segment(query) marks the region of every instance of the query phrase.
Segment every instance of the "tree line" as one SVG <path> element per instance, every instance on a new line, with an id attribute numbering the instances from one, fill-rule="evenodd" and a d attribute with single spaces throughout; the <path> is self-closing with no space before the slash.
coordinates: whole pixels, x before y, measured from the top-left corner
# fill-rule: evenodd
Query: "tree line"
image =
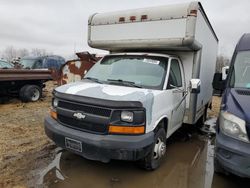
<path id="1" fill-rule="evenodd" d="M 222 67 L 227 66 L 231 65 L 230 64 L 230 60 L 227 56 L 223 55 L 218 55 L 217 57 L 216 68 L 216 72 L 221 72 L 222 68 Z"/>
<path id="2" fill-rule="evenodd" d="M 30 50 L 23 48 L 18 49 L 13 47 L 14 46 L 8 46 L 2 51 L 0 51 L 0 58 L 4 59 L 10 62 L 15 58 L 21 58 L 25 56 L 36 56 L 36 57 L 40 56 L 53 55 L 53 53 L 49 52 L 45 49 L 38 48 L 34 48 Z M 216 72 L 221 72 L 222 67 L 227 66 L 229 66 L 230 63 L 230 59 L 224 55 L 218 55 L 217 59 L 216 68 Z"/>
<path id="3" fill-rule="evenodd" d="M 0 59 L 4 59 L 10 62 L 14 59 L 17 58 L 21 58 L 25 56 L 37 56 L 35 57 L 41 56 L 52 55 L 52 53 L 47 51 L 46 49 L 36 48 L 32 48 L 34 49 L 29 50 L 25 48 L 20 48 L 18 49 L 12 46 L 8 46 L 2 51 L 0 51 Z"/>

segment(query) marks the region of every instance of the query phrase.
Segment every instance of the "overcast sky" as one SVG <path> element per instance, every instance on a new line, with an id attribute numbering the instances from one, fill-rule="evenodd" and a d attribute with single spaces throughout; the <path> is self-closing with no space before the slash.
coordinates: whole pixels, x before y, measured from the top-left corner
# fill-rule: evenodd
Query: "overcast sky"
<path id="1" fill-rule="evenodd" d="M 36 48 L 43 48 L 58 55 L 67 56 L 77 51 L 84 51 L 88 50 L 93 52 L 96 50 L 88 48 L 87 41 L 87 26 L 88 16 L 96 12 L 105 12 L 135 8 L 147 7 L 184 2 L 188 0 L 100 0 L 14 0 L 0 0 L 0 51 L 4 49 L 8 46 L 12 46 L 16 48 L 25 48 L 29 49 Z M 250 32 L 250 0 L 201 0 L 206 13 L 220 41 L 219 53 L 225 54 L 230 57 L 238 40 L 243 33 Z"/>

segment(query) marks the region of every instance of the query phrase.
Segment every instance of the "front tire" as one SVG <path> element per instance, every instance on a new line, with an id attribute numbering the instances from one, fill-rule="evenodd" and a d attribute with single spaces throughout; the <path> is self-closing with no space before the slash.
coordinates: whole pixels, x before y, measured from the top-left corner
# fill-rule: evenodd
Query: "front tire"
<path id="1" fill-rule="evenodd" d="M 154 145 L 151 151 L 142 161 L 142 167 L 147 170 L 153 170 L 157 169 L 160 165 L 162 161 L 166 154 L 166 133 L 164 129 L 162 128 L 161 128 L 156 132 L 154 141 Z"/>

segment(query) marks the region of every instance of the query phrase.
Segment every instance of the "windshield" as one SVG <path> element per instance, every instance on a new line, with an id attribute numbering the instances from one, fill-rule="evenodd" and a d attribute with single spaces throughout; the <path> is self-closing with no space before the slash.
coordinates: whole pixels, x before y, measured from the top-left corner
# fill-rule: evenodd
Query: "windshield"
<path id="1" fill-rule="evenodd" d="M 128 86 L 134 86 L 147 88 L 154 89 L 162 89 L 165 78 L 168 60 L 168 58 L 162 57 L 150 56 L 128 55 L 118 55 L 116 56 L 108 56 L 104 58 L 99 62 L 94 65 L 85 76 L 85 78 L 89 78 L 97 80 L 100 82 L 103 82 L 111 84 L 125 85 L 126 82 Z"/>
<path id="2" fill-rule="evenodd" d="M 13 68 L 13 65 L 7 62 L 0 60 L 0 68 Z"/>
<path id="3" fill-rule="evenodd" d="M 231 76 L 230 85 L 231 87 L 242 88 L 249 88 L 250 90 L 250 51 L 241 51 L 243 52 L 238 52 L 233 67 L 232 78 Z"/>
<path id="4" fill-rule="evenodd" d="M 22 68 L 27 68 L 32 69 L 36 60 L 37 59 L 22 59 L 21 58 L 20 63 L 22 66 Z"/>

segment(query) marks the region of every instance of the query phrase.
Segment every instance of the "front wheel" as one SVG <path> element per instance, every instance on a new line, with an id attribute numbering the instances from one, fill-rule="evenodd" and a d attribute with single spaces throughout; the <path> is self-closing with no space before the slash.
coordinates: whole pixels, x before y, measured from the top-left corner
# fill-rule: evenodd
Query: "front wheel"
<path id="1" fill-rule="evenodd" d="M 162 128 L 161 128 L 156 132 L 154 141 L 154 145 L 150 153 L 141 161 L 142 167 L 148 170 L 153 170 L 157 169 L 160 165 L 162 161 L 166 154 L 166 133 L 164 129 Z"/>

